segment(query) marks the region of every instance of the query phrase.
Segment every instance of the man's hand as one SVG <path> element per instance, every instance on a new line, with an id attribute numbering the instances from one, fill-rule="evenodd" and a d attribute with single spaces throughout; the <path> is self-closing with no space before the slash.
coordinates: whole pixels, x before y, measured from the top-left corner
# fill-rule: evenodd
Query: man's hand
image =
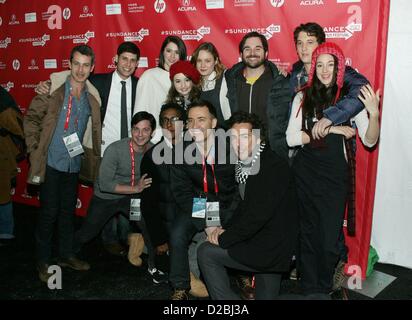
<path id="1" fill-rule="evenodd" d="M 324 117 L 315 124 L 312 130 L 312 135 L 313 139 L 317 140 L 318 139 L 324 138 L 328 133 L 327 129 L 332 123 L 332 121 Z"/>
<path id="2" fill-rule="evenodd" d="M 147 174 L 144 174 L 139 180 L 136 186 L 136 193 L 140 193 L 145 189 L 150 187 L 152 182 L 152 178 L 146 178 Z"/>
<path id="3" fill-rule="evenodd" d="M 168 243 L 165 243 L 156 247 L 156 255 L 162 255 L 168 252 L 169 250 Z"/>
<path id="4" fill-rule="evenodd" d="M 288 73 L 286 69 L 286 68 L 278 66 L 277 65 L 279 73 L 279 74 L 285 76 L 283 77 L 287 77 Z"/>
<path id="5" fill-rule="evenodd" d="M 219 237 L 225 230 L 220 227 L 215 227 L 214 226 L 215 230 L 209 234 L 207 240 L 211 243 L 217 245 L 219 245 L 218 239 Z"/>
<path id="6" fill-rule="evenodd" d="M 35 91 L 36 93 L 41 95 L 45 94 L 49 94 L 50 89 L 51 85 L 51 81 L 49 80 L 45 81 L 40 81 L 35 88 Z"/>

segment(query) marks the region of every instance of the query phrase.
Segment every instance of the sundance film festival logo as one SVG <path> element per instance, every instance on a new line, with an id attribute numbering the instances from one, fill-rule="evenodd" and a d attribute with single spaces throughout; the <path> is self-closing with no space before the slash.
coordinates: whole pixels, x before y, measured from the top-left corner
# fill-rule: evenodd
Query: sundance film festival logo
<path id="1" fill-rule="evenodd" d="M 6 68 L 6 64 L 2 61 L 0 61 L 0 70 L 5 70 Z"/>
<path id="2" fill-rule="evenodd" d="M 35 59 L 31 59 L 30 65 L 28 66 L 28 70 L 39 70 L 39 67 L 38 67 Z"/>
<path id="3" fill-rule="evenodd" d="M 197 11 L 197 10 L 196 6 L 191 6 L 191 1 L 189 0 L 181 0 L 181 2 L 182 6 L 178 7 L 178 11 L 181 12 Z"/>
<path id="4" fill-rule="evenodd" d="M 286 0 L 270 0 L 270 3 L 273 7 L 278 8 L 282 7 L 285 1 Z"/>
<path id="5" fill-rule="evenodd" d="M 324 30 L 327 38 L 339 38 L 347 40 L 353 36 L 357 32 L 362 32 L 362 8 L 358 5 L 352 5 L 348 7 L 347 12 L 349 15 L 346 26 L 333 26 L 325 27 Z"/>
<path id="6" fill-rule="evenodd" d="M 149 30 L 147 29 L 142 28 L 138 31 L 134 32 L 112 32 L 106 33 L 106 37 L 109 38 L 123 37 L 124 41 L 136 41 L 141 42 L 144 38 L 145 37 L 149 35 Z"/>
<path id="7" fill-rule="evenodd" d="M 165 30 L 161 31 L 161 35 L 165 35 L 168 36 L 173 35 L 178 36 L 182 38 L 182 40 L 195 40 L 199 41 L 206 35 L 210 34 L 212 28 L 204 26 L 201 26 L 201 27 L 197 29 L 185 30 Z"/>
<path id="8" fill-rule="evenodd" d="M 16 15 L 14 14 L 12 14 L 10 18 L 9 25 L 19 25 L 20 23 L 17 19 Z"/>
<path id="9" fill-rule="evenodd" d="M 85 6 L 83 6 L 82 12 L 79 16 L 79 18 L 86 18 L 93 17 L 93 13 L 89 12 L 89 8 L 86 4 Z"/>
<path id="10" fill-rule="evenodd" d="M 20 61 L 18 59 L 14 59 L 12 63 L 12 66 L 15 71 L 18 71 L 20 68 Z"/>
<path id="11" fill-rule="evenodd" d="M 359 32 L 362 31 L 362 23 L 352 23 L 346 26 L 334 26 L 324 27 L 326 38 L 331 39 L 343 39 L 347 40 L 351 38 L 354 34 L 355 32 Z"/>
<path id="12" fill-rule="evenodd" d="M 0 48 L 7 48 L 10 43 L 11 45 L 11 38 L 9 37 L 5 38 L 4 40 L 0 40 Z"/>
<path id="13" fill-rule="evenodd" d="M 37 46 L 43 46 L 43 48 L 50 39 L 50 35 L 46 34 L 42 34 L 44 35 L 38 37 L 28 38 L 19 39 L 19 43 L 33 42 L 32 43 L 32 45 L 36 47 Z"/>
<path id="14" fill-rule="evenodd" d="M 90 39 L 95 37 L 95 35 L 94 31 L 87 31 L 87 32 L 83 34 L 71 35 L 64 35 L 59 37 L 60 40 L 72 40 L 74 44 L 86 44 L 88 43 Z"/>
<path id="15" fill-rule="evenodd" d="M 272 38 L 276 33 L 280 33 L 281 31 L 281 26 L 272 24 L 267 27 L 245 28 L 235 28 L 225 29 L 225 33 L 228 34 L 246 34 L 250 32 L 257 32 L 262 34 L 268 39 Z"/>
<path id="16" fill-rule="evenodd" d="M 166 8 L 166 2 L 163 0 L 156 0 L 154 3 L 154 8 L 157 13 L 161 13 L 165 12 Z"/>
<path id="17" fill-rule="evenodd" d="M 14 88 L 14 83 L 9 81 L 9 82 L 2 84 L 1 85 L 5 90 L 9 92 L 11 88 Z"/>

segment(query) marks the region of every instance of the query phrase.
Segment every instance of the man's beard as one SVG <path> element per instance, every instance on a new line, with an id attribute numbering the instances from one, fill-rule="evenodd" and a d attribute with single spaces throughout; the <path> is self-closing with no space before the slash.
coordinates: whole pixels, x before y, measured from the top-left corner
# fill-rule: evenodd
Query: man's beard
<path id="1" fill-rule="evenodd" d="M 260 58 L 256 56 L 249 56 L 243 59 L 243 63 L 248 67 L 253 69 L 258 68 L 264 64 L 265 62 L 265 58 L 263 58 L 260 60 L 258 60 L 252 64 L 247 61 L 248 58 Z"/>

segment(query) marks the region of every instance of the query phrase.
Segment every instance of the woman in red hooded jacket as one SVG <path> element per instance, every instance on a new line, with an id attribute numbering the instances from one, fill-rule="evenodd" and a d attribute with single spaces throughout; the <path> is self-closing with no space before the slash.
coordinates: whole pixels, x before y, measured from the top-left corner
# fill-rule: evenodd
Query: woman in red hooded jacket
<path id="1" fill-rule="evenodd" d="M 334 43 L 327 42 L 318 46 L 312 54 L 312 65 L 307 85 L 295 98 L 292 107 L 292 111 L 286 135 L 289 146 L 301 146 L 294 160 L 293 165 L 296 181 L 300 212 L 300 259 L 301 283 L 304 294 L 320 298 L 328 298 L 332 288 L 334 270 L 339 258 L 338 238 L 341 232 L 350 179 L 350 165 L 354 164 L 354 156 L 349 140 L 357 133 L 350 123 L 326 128 L 327 135 L 322 139 L 318 140 L 313 139 L 311 132 L 313 125 L 323 117 L 323 109 L 335 103 L 344 96 L 347 91 L 344 81 L 345 58 L 341 49 Z M 367 85 L 361 89 L 360 99 L 364 104 L 366 108 L 352 119 L 356 124 L 360 138 L 365 146 L 372 147 L 377 141 L 379 134 L 378 92 L 374 93 L 371 87 Z"/>

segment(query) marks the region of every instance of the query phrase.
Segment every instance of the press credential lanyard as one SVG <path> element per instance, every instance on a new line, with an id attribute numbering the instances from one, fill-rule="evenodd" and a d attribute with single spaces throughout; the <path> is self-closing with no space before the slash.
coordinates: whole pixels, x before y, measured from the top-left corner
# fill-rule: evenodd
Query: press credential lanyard
<path id="1" fill-rule="evenodd" d="M 68 103 L 65 121 L 64 128 L 64 132 L 63 141 L 66 147 L 70 157 L 72 158 L 83 153 L 84 151 L 79 139 L 77 132 L 74 133 L 66 136 L 66 132 L 68 131 L 69 127 L 69 123 L 72 111 L 73 99 L 72 95 L 70 94 L 68 99 Z M 78 116 L 80 112 L 80 108 L 79 110 L 75 120 L 75 125 L 76 131 L 77 131 L 78 125 Z"/>
<path id="2" fill-rule="evenodd" d="M 206 206 L 205 210 L 206 216 L 206 225 L 207 227 L 211 227 L 220 226 L 219 202 L 215 201 L 217 202 L 206 202 Z M 208 193 L 207 170 L 206 163 L 206 159 L 202 158 L 203 180 L 204 193 L 207 195 Z M 216 196 L 218 193 L 218 186 L 216 178 L 215 171 L 214 163 L 212 163 L 211 166 L 214 182 L 214 189 Z"/>
<path id="3" fill-rule="evenodd" d="M 130 204 L 130 210 L 129 219 L 132 221 L 141 221 L 141 212 L 140 203 L 141 199 L 132 198 Z M 133 147 L 132 142 L 130 139 L 129 146 L 131 162 L 131 186 L 133 187 L 135 184 L 135 160 Z"/>

